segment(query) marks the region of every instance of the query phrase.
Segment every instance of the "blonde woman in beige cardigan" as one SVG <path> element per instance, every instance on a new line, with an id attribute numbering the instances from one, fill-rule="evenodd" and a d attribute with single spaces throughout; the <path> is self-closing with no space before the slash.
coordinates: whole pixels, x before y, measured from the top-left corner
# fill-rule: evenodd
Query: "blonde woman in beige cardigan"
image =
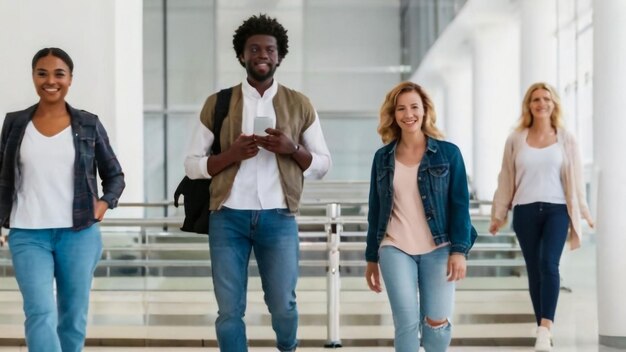
<path id="1" fill-rule="evenodd" d="M 571 250 L 580 247 L 581 228 L 580 217 L 585 218 L 590 227 L 594 226 L 586 201 L 582 175 L 581 157 L 574 136 L 562 127 L 561 104 L 556 91 L 548 84 L 540 82 L 530 86 L 525 95 L 522 106 L 522 113 L 518 127 L 507 139 L 497 189 L 494 196 L 489 232 L 495 235 L 506 222 L 508 210 L 513 209 L 513 227 L 521 247 L 527 267 L 530 294 L 538 326 L 535 351 L 551 351 L 552 345 L 551 332 L 560 286 L 559 264 L 562 251 L 569 233 Z"/>

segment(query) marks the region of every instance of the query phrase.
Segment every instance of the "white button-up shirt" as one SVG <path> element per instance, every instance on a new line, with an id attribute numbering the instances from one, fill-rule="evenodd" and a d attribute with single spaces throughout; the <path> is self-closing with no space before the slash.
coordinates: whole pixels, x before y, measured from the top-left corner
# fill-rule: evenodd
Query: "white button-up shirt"
<path id="1" fill-rule="evenodd" d="M 236 209 L 259 210 L 264 209 L 287 208 L 284 194 L 281 186 L 277 161 L 274 153 L 261 148 L 256 156 L 242 161 L 236 176 L 230 193 L 223 205 L 229 208 Z M 245 80 L 242 84 L 243 102 L 242 133 L 246 135 L 252 135 L 255 116 L 268 116 L 272 122 L 272 126 L 276 127 L 276 116 L 273 104 L 273 99 L 278 89 L 278 85 L 275 79 L 270 88 L 265 91 L 263 96 Z M 330 168 L 331 162 L 330 154 L 325 141 L 317 113 L 314 122 L 303 132 L 301 141 L 293 141 L 300 142 L 312 155 L 312 163 L 303 173 L 305 178 L 316 179 L 322 178 Z M 194 130 L 185 161 L 185 174 L 192 179 L 210 178 L 207 168 L 207 161 L 214 138 L 213 133 L 198 120 L 198 126 Z"/>

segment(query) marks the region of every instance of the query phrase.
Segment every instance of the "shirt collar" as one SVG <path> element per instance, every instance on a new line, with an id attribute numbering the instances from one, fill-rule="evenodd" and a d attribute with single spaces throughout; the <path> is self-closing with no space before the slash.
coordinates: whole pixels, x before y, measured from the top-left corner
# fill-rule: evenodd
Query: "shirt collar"
<path id="1" fill-rule="evenodd" d="M 251 98 L 262 100 L 269 100 L 273 99 L 277 92 L 278 86 L 277 80 L 274 79 L 272 84 L 264 93 L 262 97 L 259 93 L 255 88 L 251 86 L 247 79 L 244 79 L 242 83 L 242 91 L 244 96 Z"/>

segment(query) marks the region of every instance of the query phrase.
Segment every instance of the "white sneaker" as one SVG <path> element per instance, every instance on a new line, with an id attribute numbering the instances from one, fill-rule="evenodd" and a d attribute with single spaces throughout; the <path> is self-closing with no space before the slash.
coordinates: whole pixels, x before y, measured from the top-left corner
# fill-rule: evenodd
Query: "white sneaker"
<path id="1" fill-rule="evenodd" d="M 551 333 L 549 329 L 540 325 L 537 329 L 537 333 L 535 347 L 535 352 L 548 352 L 552 351 L 552 342 Z"/>

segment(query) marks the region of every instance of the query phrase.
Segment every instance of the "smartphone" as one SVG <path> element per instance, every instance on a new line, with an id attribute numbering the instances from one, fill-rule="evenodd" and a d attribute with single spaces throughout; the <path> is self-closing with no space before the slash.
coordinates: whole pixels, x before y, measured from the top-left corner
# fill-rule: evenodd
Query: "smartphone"
<path id="1" fill-rule="evenodd" d="M 273 122 L 271 118 L 267 116 L 257 116 L 254 118 L 253 133 L 254 134 L 260 136 L 266 136 L 267 134 L 264 130 L 268 128 L 273 128 Z"/>

